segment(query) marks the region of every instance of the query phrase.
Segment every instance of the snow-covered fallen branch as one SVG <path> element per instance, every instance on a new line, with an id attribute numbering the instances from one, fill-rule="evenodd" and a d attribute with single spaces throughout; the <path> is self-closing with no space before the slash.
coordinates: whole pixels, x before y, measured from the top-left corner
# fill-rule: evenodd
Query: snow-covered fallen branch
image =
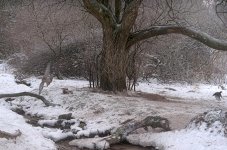
<path id="1" fill-rule="evenodd" d="M 139 145 L 144 147 L 151 146 L 155 147 L 162 150 L 190 150 L 194 149 L 198 150 L 222 150 L 227 149 L 227 137 L 226 139 L 227 133 L 227 112 L 219 108 L 216 108 L 197 115 L 189 122 L 185 129 L 159 133 L 154 133 L 132 134 L 128 135 L 126 141 L 134 145 Z"/>
<path id="2" fill-rule="evenodd" d="M 165 130 L 165 131 L 169 131 L 170 129 L 169 125 L 169 121 L 165 118 L 158 116 L 149 116 L 147 117 L 141 121 L 134 121 L 134 120 L 127 123 L 118 128 L 114 131 L 112 132 L 110 137 L 106 139 L 110 144 L 114 144 L 122 142 L 126 140 L 126 136 L 130 134 L 132 132 L 136 130 L 136 129 L 149 127 L 149 126 L 153 128 L 161 128 Z"/>
<path id="3" fill-rule="evenodd" d="M 18 93 L 6 94 L 0 94 L 0 98 L 13 97 L 27 96 L 34 97 L 41 100 L 46 106 L 56 106 L 56 104 L 54 104 L 45 99 L 43 96 L 33 93 L 29 92 L 22 92 Z"/>
<path id="4" fill-rule="evenodd" d="M 84 149 L 95 149 L 104 150 L 110 148 L 110 146 L 108 142 L 99 137 L 94 137 L 96 138 L 90 138 L 80 139 L 76 139 L 70 142 L 69 141 L 69 145 L 76 146 L 79 148 Z"/>
<path id="5" fill-rule="evenodd" d="M 169 125 L 169 121 L 165 118 L 158 116 L 149 116 L 144 119 L 139 121 L 131 120 L 133 121 L 128 122 L 112 131 L 111 135 L 106 137 L 100 138 L 94 137 L 96 138 L 80 139 L 76 139 L 70 142 L 69 144 L 72 145 L 82 148 L 97 149 L 105 149 L 109 148 L 110 145 L 120 143 L 125 141 L 127 136 L 134 131 L 140 128 L 145 128 L 151 126 L 149 127 L 156 128 L 161 128 L 165 130 L 165 131 L 169 131 L 170 129 Z"/>
<path id="6" fill-rule="evenodd" d="M 10 133 L 3 131 L 0 130 L 0 138 L 13 139 L 15 139 L 22 134 L 20 130 L 16 130 L 15 133 Z"/>

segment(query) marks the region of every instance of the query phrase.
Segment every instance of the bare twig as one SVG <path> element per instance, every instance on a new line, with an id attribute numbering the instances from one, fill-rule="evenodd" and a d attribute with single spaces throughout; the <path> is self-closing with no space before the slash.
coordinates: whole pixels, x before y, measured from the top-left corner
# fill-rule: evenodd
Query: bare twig
<path id="1" fill-rule="evenodd" d="M 20 130 L 19 129 L 14 132 L 16 133 L 10 133 L 3 131 L 0 130 L 0 138 L 13 139 L 15 139 L 22 134 Z"/>

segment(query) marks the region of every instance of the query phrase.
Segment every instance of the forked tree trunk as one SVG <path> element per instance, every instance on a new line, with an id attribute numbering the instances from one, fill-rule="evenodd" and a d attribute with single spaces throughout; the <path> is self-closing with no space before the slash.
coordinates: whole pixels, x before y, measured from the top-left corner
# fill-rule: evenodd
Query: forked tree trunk
<path id="1" fill-rule="evenodd" d="M 99 1 L 97 0 L 93 1 L 87 0 L 83 0 L 84 7 L 86 8 L 89 13 L 96 17 L 99 22 L 101 23 L 103 31 L 103 47 L 101 55 L 100 66 L 100 86 L 103 90 L 116 91 L 120 91 L 127 90 L 126 81 L 126 69 L 128 61 L 128 49 L 132 45 L 128 46 L 128 39 L 130 35 L 130 32 L 136 19 L 138 12 L 139 7 L 142 1 L 143 0 L 138 0 L 124 1 L 120 0 L 114 1 L 105 0 Z M 111 4 L 114 2 L 114 5 Z"/>

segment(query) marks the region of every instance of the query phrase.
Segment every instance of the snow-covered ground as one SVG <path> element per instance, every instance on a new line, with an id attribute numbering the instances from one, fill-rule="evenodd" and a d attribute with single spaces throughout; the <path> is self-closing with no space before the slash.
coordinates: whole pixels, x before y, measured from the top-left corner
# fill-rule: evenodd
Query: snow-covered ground
<path id="1" fill-rule="evenodd" d="M 138 145 L 147 146 L 155 146 L 162 150 L 226 150 L 227 146 L 227 138 L 223 136 L 219 135 L 213 135 L 206 131 L 202 131 L 194 129 L 195 130 L 191 130 L 181 129 L 183 130 L 175 131 L 158 133 L 154 133 L 136 134 L 129 135 L 127 138 L 130 142 L 131 143 Z"/>
<path id="2" fill-rule="evenodd" d="M 26 123 L 23 117 L 19 115 L 16 114 L 10 110 L 3 106 L 0 106 L 0 130 L 6 132 L 13 134 L 19 129 L 22 134 L 16 138 L 15 139 L 11 139 L 1 138 L 1 135 L 0 138 L 0 149 L 3 150 L 29 150 L 54 150 L 55 146 L 54 142 L 49 139 L 43 137 L 42 133 L 37 130 L 37 129 Z"/>
<path id="3" fill-rule="evenodd" d="M 201 84 L 193 85 L 186 85 L 176 84 L 166 85 L 155 83 L 140 83 L 137 87 L 137 92 L 133 92 L 114 94 L 93 89 L 88 88 L 88 82 L 79 80 L 60 80 L 54 79 L 49 87 L 45 87 L 41 95 L 53 103 L 61 105 L 53 107 L 47 107 L 39 100 L 29 97 L 20 97 L 11 102 L 5 102 L 3 98 L 0 101 L 0 131 L 13 133 L 19 129 L 23 134 L 15 139 L 10 139 L 0 138 L 0 149 L 9 150 L 13 149 L 22 150 L 28 149 L 32 150 L 41 149 L 57 149 L 52 141 L 57 141 L 67 136 L 74 135 L 70 132 L 63 132 L 59 129 L 49 128 L 33 127 L 27 123 L 23 117 L 10 110 L 19 107 L 23 109 L 27 115 L 37 116 L 41 118 L 40 124 L 46 123 L 53 124 L 60 114 L 72 113 L 75 123 L 71 128 L 77 130 L 76 137 L 85 136 L 97 132 L 104 132 L 118 126 L 122 123 L 129 119 L 139 120 L 151 115 L 157 115 L 168 118 L 170 120 L 173 131 L 158 133 L 133 134 L 127 138 L 133 143 L 139 144 L 144 146 L 154 144 L 160 148 L 170 150 L 187 150 L 191 149 L 202 150 L 222 150 L 227 149 L 227 139 L 222 135 L 215 135 L 196 129 L 184 129 L 185 125 L 196 115 L 205 111 L 216 108 L 227 109 L 227 104 L 226 100 L 227 91 L 223 90 L 223 94 L 224 100 L 218 102 L 212 95 L 213 93 L 221 90 L 218 86 Z M 32 83 L 30 88 L 24 85 L 19 85 L 14 82 L 14 77 L 11 70 L 4 66 L 0 65 L 0 94 L 21 92 L 24 91 L 29 91 L 34 93 L 38 93 L 38 87 L 41 80 L 34 77 L 26 80 Z M 158 94 L 164 96 L 167 100 L 160 100 L 156 99 L 149 93 Z M 62 88 L 67 88 L 73 92 L 73 94 L 62 94 Z M 78 126 L 80 121 L 86 122 L 87 126 L 83 129 Z"/>

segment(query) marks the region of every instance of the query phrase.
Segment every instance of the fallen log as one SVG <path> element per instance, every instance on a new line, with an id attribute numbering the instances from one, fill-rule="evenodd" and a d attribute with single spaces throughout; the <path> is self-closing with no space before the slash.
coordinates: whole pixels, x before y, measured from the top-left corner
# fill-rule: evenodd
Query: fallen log
<path id="1" fill-rule="evenodd" d="M 106 139 L 104 140 L 108 141 L 109 144 L 114 144 L 122 142 L 126 140 L 126 136 L 130 134 L 132 132 L 140 128 L 145 128 L 149 127 L 156 128 L 161 128 L 165 130 L 165 131 L 169 131 L 170 130 L 169 123 L 168 119 L 158 116 L 149 116 L 147 117 L 141 121 L 134 121 L 134 120 L 127 123 L 118 128 L 110 134 L 112 135 Z"/>
<path id="2" fill-rule="evenodd" d="M 71 145 L 76 146 L 81 148 L 96 149 L 108 149 L 110 146 L 111 145 L 123 142 L 127 140 L 126 137 L 131 133 L 136 130 L 140 128 L 145 128 L 149 127 L 156 128 L 161 128 L 165 130 L 165 131 L 169 131 L 170 130 L 169 123 L 168 119 L 158 116 L 149 116 L 144 119 L 139 121 L 137 121 L 133 120 L 125 123 L 125 124 L 117 128 L 111 132 L 111 135 L 106 137 L 100 138 L 95 137 L 95 138 L 80 139 L 76 139 L 68 143 Z"/>
<path id="3" fill-rule="evenodd" d="M 56 106 L 56 104 L 54 104 L 45 99 L 43 96 L 33 93 L 29 92 L 20 92 L 22 93 L 18 93 L 6 94 L 0 94 L 0 98 L 13 97 L 27 96 L 34 97 L 41 100 L 46 106 Z"/>

